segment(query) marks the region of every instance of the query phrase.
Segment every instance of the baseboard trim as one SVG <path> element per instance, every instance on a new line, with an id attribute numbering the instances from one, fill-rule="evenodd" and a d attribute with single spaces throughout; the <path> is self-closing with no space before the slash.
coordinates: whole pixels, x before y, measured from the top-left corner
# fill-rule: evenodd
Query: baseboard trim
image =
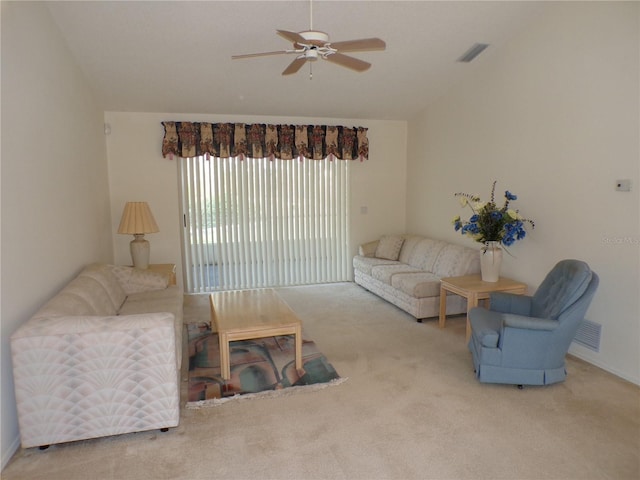
<path id="1" fill-rule="evenodd" d="M 9 447 L 6 451 L 2 452 L 2 457 L 0 471 L 4 469 L 9 462 L 13 456 L 18 450 L 20 446 L 20 439 L 19 434 L 11 443 Z"/>
<path id="2" fill-rule="evenodd" d="M 640 386 L 640 378 L 634 378 L 627 375 L 599 362 L 595 360 L 591 357 L 587 355 L 583 355 L 576 351 L 572 348 L 568 354 L 586 362 L 595 366 L 622 379 L 632 383 L 636 385 Z"/>

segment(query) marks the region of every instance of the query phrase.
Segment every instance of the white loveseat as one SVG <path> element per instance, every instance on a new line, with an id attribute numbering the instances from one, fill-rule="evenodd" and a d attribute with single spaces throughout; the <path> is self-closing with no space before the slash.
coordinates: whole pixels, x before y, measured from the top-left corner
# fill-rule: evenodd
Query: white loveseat
<path id="1" fill-rule="evenodd" d="M 453 244 L 416 235 L 386 235 L 377 240 L 359 246 L 359 254 L 353 258 L 354 276 L 355 282 L 410 314 L 418 320 L 439 315 L 440 290 L 440 278 L 467 275 L 480 273 L 480 263 L 479 250 Z M 466 300 L 462 297 L 451 294 L 447 296 L 447 314 L 458 314 L 466 312 Z"/>
<path id="2" fill-rule="evenodd" d="M 23 448 L 154 429 L 165 429 L 179 424 L 179 376 L 181 360 L 183 295 L 177 286 L 169 286 L 166 275 L 124 266 L 95 264 L 87 267 L 12 335 L 11 344 L 16 399 L 21 440 Z"/>

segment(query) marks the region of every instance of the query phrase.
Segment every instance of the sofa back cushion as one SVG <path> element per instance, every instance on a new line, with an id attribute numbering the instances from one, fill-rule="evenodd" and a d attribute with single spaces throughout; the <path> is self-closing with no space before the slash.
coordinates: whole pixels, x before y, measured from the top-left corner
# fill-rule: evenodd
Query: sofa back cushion
<path id="1" fill-rule="evenodd" d="M 446 244 L 440 251 L 435 261 L 433 268 L 433 272 L 441 278 L 474 274 L 480 273 L 480 255 L 479 250 L 457 245 L 450 244 Z"/>
<path id="2" fill-rule="evenodd" d="M 439 254 L 446 245 L 446 242 L 425 238 L 421 238 L 416 244 L 412 251 L 407 263 L 416 268 L 429 272 L 434 272 L 434 265 Z"/>
<path id="3" fill-rule="evenodd" d="M 403 237 L 399 235 L 385 235 L 380 238 L 374 255 L 376 258 L 397 261 L 404 241 Z"/>
<path id="4" fill-rule="evenodd" d="M 109 266 L 105 264 L 93 264 L 88 266 L 80 273 L 79 277 L 87 277 L 93 279 L 102 285 L 112 304 L 116 312 L 120 309 L 125 300 L 127 295 Z"/>
<path id="5" fill-rule="evenodd" d="M 398 260 L 402 263 L 409 264 L 409 260 L 415 247 L 418 243 L 424 239 L 424 237 L 416 235 L 407 234 L 402 237 L 404 237 L 404 241 Z"/>
<path id="6" fill-rule="evenodd" d="M 63 288 L 63 290 L 45 304 L 33 317 L 38 318 L 77 315 L 90 316 L 94 315 L 105 316 L 115 315 L 117 311 L 105 289 L 101 283 L 90 277 L 86 276 L 78 276 Z"/>

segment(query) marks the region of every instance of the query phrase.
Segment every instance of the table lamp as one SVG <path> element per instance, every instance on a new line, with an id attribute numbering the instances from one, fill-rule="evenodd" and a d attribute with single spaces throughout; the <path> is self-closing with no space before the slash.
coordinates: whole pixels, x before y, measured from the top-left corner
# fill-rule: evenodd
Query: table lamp
<path id="1" fill-rule="evenodd" d="M 158 233 L 159 229 L 148 205 L 147 202 L 126 202 L 118 230 L 118 234 L 133 234 L 135 238 L 130 243 L 130 250 L 134 267 L 141 269 L 147 269 L 149 264 L 150 245 L 143 235 L 147 233 Z"/>

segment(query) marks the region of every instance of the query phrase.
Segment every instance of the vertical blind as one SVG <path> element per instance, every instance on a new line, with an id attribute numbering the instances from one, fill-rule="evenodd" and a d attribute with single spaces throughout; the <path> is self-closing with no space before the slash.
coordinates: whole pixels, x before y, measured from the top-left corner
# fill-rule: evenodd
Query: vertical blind
<path id="1" fill-rule="evenodd" d="M 350 162 L 325 160 L 302 161 L 261 158 L 247 158 L 242 161 L 232 157 L 225 158 L 200 156 L 179 159 L 181 193 L 184 218 L 184 257 L 186 290 L 192 294 L 211 291 L 347 281 L 349 277 L 348 233 L 348 191 Z"/>

